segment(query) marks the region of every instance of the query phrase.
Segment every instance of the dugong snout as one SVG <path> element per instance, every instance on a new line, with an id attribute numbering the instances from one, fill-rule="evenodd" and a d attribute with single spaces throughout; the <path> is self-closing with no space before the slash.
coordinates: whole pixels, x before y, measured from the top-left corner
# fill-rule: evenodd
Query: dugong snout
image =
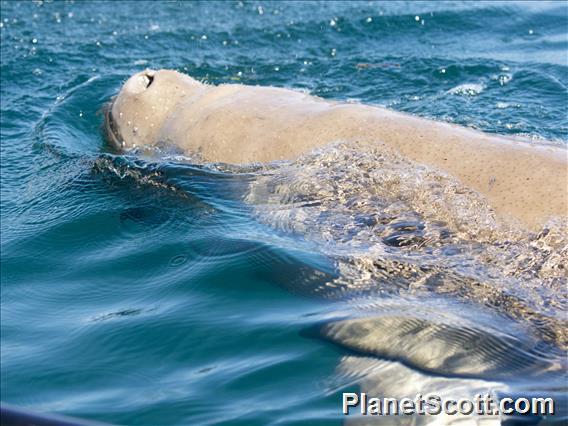
<path id="1" fill-rule="evenodd" d="M 188 76 L 171 70 L 158 70 L 147 69 L 135 74 L 126 81 L 115 98 L 113 98 L 105 110 L 105 130 L 107 138 L 117 149 L 128 149 L 140 146 L 149 146 L 160 142 L 160 132 L 165 122 L 182 99 L 193 94 L 202 84 Z"/>

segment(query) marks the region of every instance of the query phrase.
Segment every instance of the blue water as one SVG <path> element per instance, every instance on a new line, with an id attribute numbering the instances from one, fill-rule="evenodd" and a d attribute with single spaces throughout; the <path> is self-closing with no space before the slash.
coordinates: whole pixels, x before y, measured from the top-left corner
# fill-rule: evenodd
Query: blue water
<path id="1" fill-rule="evenodd" d="M 269 85 L 305 90 L 320 97 L 374 104 L 496 133 L 564 144 L 568 141 L 568 6 L 564 3 L 384 2 L 307 3 L 299 2 L 6 2 L 1 2 L 1 396 L 3 401 L 41 412 L 57 413 L 122 424 L 342 424 L 340 392 L 357 390 L 366 378 L 369 390 L 381 381 L 385 397 L 397 390 L 385 377 L 417 383 L 418 389 L 438 389 L 437 379 L 499 381 L 507 393 L 563 395 L 566 382 L 566 282 L 561 231 L 518 238 L 502 231 L 481 244 L 464 231 L 458 232 L 396 202 L 398 193 L 383 194 L 373 211 L 383 218 L 371 233 L 366 189 L 348 186 L 350 168 L 321 164 L 350 165 L 357 154 L 341 147 L 273 168 L 191 164 L 181 161 L 114 155 L 103 138 L 101 110 L 129 76 L 146 68 L 172 68 L 212 84 L 233 83 Z M 388 343 L 347 341 L 340 336 L 342 320 L 372 320 Z M 456 364 L 423 361 L 431 340 L 418 335 L 429 327 L 439 332 L 444 354 L 462 348 L 472 351 Z M 357 208 L 310 189 L 316 183 L 334 185 L 341 181 L 354 198 L 367 201 Z M 431 249 L 400 243 L 401 235 L 437 242 Z M 265 196 L 274 186 L 283 185 L 290 197 Z M 458 210 L 448 223 L 469 221 L 467 214 Z M 411 285 L 416 282 L 428 282 L 418 293 Z"/>

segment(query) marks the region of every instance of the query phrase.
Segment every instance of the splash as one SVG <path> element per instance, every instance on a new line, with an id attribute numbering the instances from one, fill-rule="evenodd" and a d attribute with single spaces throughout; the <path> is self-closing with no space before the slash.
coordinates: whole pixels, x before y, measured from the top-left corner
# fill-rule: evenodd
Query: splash
<path id="1" fill-rule="evenodd" d="M 442 296 L 470 305 L 478 306 L 510 319 L 523 322 L 538 338 L 563 348 L 568 344 L 565 323 L 568 239 L 563 231 L 566 222 L 561 219 L 552 220 L 539 232 L 528 232 L 516 224 L 500 220 L 482 195 L 464 186 L 454 178 L 436 169 L 410 161 L 387 149 L 367 147 L 360 144 L 337 143 L 278 167 L 254 180 L 245 199 L 253 206 L 257 219 L 279 230 L 317 243 L 321 250 L 334 259 L 340 273 L 338 278 L 313 291 L 332 299 L 351 298 L 372 295 L 400 295 L 418 297 Z"/>

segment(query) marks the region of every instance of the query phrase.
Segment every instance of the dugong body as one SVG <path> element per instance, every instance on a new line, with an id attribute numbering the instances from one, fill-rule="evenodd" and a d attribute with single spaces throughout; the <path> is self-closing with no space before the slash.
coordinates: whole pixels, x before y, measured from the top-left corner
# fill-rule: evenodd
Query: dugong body
<path id="1" fill-rule="evenodd" d="M 243 163 L 293 159 L 317 147 L 337 141 L 355 141 L 365 144 L 383 144 L 414 161 L 438 168 L 454 176 L 467 186 L 484 195 L 500 217 L 515 219 L 529 229 L 538 229 L 552 217 L 568 218 L 568 161 L 566 149 L 546 144 L 535 144 L 491 135 L 449 124 L 432 121 L 372 106 L 332 102 L 288 89 L 227 84 L 218 86 L 206 85 L 178 72 L 167 70 L 155 71 L 147 70 L 130 77 L 107 110 L 106 123 L 108 137 L 119 149 L 170 144 L 189 154 L 210 162 Z"/>

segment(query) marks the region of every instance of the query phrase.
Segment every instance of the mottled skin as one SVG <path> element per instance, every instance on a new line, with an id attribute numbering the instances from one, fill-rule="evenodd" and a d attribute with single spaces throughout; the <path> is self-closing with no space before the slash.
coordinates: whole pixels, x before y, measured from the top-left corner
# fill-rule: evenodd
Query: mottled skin
<path id="1" fill-rule="evenodd" d="M 517 219 L 528 228 L 538 229 L 551 217 L 568 218 L 568 158 L 566 149 L 546 144 L 535 144 L 486 134 L 454 125 L 432 121 L 373 106 L 332 102 L 288 89 L 239 85 L 206 85 L 178 72 L 168 70 L 154 71 L 148 70 L 132 76 L 125 84 L 107 113 L 107 127 L 110 139 L 123 149 L 160 144 L 171 144 L 190 154 L 198 154 L 206 161 L 233 163 L 263 162 L 295 158 L 315 148 L 338 140 L 368 143 L 384 143 L 414 161 L 436 167 L 456 177 L 467 186 L 485 195 L 497 213 L 503 217 Z"/>

